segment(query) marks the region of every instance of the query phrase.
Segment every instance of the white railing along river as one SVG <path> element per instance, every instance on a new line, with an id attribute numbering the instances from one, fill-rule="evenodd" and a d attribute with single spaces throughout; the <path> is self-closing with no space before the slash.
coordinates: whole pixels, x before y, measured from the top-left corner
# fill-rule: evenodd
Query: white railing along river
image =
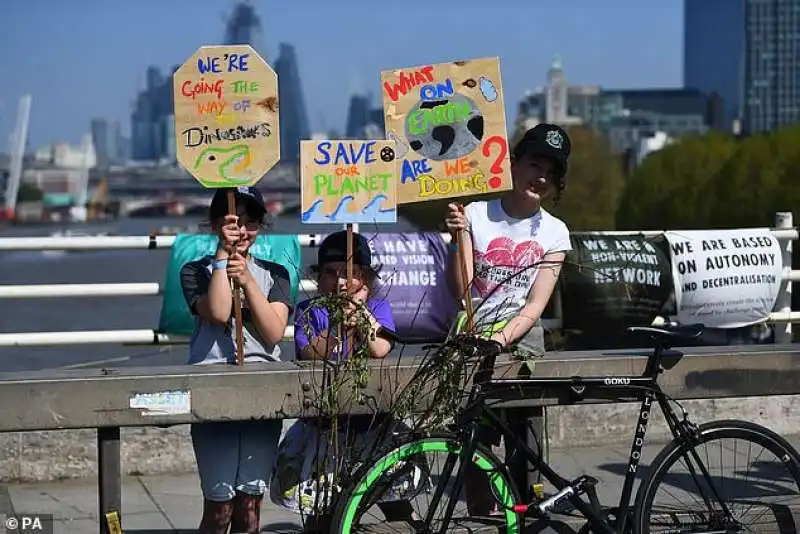
<path id="1" fill-rule="evenodd" d="M 10 237 L 0 238 L 0 252 L 11 251 L 40 251 L 159 250 L 171 248 L 176 236 L 156 236 L 95 236 L 45 237 Z M 188 342 L 184 336 L 171 336 L 152 329 L 131 329 L 127 330 L 116 330 L 53 332 L 0 333 L 0 347 L 21 346 L 43 346 L 89 344 L 180 344 Z M 158 282 L 146 283 L 1 285 L 0 299 L 22 299 L 71 297 L 160 296 L 163 289 Z M 776 214 L 773 234 L 781 243 L 783 269 L 781 290 L 768 322 L 781 326 L 775 329 L 775 343 L 787 343 L 791 341 L 792 323 L 800 322 L 800 312 L 791 309 L 791 282 L 800 282 L 800 270 L 792 270 L 792 242 L 798 239 L 798 229 L 794 227 L 792 213 L 781 212 Z M 298 235 L 300 247 L 317 247 L 325 236 L 321 234 Z M 653 237 L 663 233 L 656 231 L 611 231 L 607 232 L 592 232 L 598 235 L 615 235 L 636 234 Z M 300 282 L 300 294 L 310 294 L 316 291 L 316 283 L 312 280 L 305 279 Z M 556 329 L 561 327 L 561 319 L 557 316 L 543 321 L 546 327 Z M 284 336 L 289 339 L 293 337 L 293 327 L 289 325 Z M 444 240 L 450 241 L 449 234 L 441 234 Z"/>

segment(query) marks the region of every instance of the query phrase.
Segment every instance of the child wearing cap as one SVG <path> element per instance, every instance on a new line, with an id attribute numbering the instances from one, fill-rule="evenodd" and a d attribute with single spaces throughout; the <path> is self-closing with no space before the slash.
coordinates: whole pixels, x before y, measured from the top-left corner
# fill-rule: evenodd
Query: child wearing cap
<path id="1" fill-rule="evenodd" d="M 335 326 L 331 328 L 327 309 L 321 306 L 314 306 L 315 298 L 299 303 L 295 317 L 295 346 L 298 359 L 312 360 L 319 359 L 341 359 L 345 350 L 352 350 L 348 343 L 367 343 L 370 357 L 383 359 L 390 351 L 393 345 L 387 336 L 369 334 L 358 329 L 345 329 L 341 336 L 334 336 Z M 353 282 L 349 292 L 354 303 L 349 310 L 353 318 L 356 304 L 365 306 L 372 333 L 379 334 L 385 329 L 391 332 L 396 330 L 390 302 L 373 294 L 379 274 L 372 267 L 369 243 L 363 235 L 353 233 Z M 347 232 L 341 231 L 328 236 L 321 244 L 318 253 L 317 278 L 319 295 L 328 295 L 347 290 L 346 270 Z"/>
<path id="2" fill-rule="evenodd" d="M 353 278 L 350 293 L 352 302 L 344 315 L 352 320 L 344 324 L 344 332 L 339 326 L 331 323 L 329 310 L 323 305 L 316 305 L 318 298 L 311 298 L 298 304 L 295 316 L 295 347 L 298 360 L 342 360 L 353 354 L 357 345 L 366 346 L 369 358 L 385 358 L 392 349 L 395 324 L 389 302 L 374 295 L 379 274 L 373 269 L 370 246 L 364 236 L 353 233 Z M 314 506 L 326 506 L 323 486 L 318 487 L 312 475 L 321 469 L 330 471 L 330 464 L 342 465 L 327 450 L 328 431 L 319 436 L 320 421 L 313 420 L 305 421 L 300 420 L 289 429 L 281 444 L 275 473 L 271 486 L 271 498 L 277 504 L 298 513 L 314 515 Z M 346 267 L 347 255 L 346 231 L 341 231 L 328 235 L 320 246 L 318 253 L 317 278 L 319 295 L 324 296 L 347 291 Z M 358 451 L 373 443 L 371 430 L 380 426 L 384 418 L 378 415 L 340 416 L 340 447 L 358 458 Z M 410 517 L 410 509 L 406 503 L 396 500 L 379 504 L 386 515 L 401 519 Z M 354 320 L 359 307 L 369 325 L 368 332 L 363 328 L 354 328 Z M 389 495 L 383 501 L 390 501 L 396 497 Z M 331 421 L 322 421 L 322 426 L 328 425 Z M 318 463 L 329 464 L 323 468 Z"/>
<path id="3" fill-rule="evenodd" d="M 218 189 L 208 211 L 212 229 L 220 235 L 215 255 L 185 264 L 180 273 L 183 292 L 190 310 L 195 317 L 195 327 L 189 343 L 189 364 L 236 364 L 236 328 L 230 280 L 238 282 L 241 297 L 245 362 L 278 361 L 281 355 L 278 344 L 283 338 L 292 307 L 289 272 L 282 265 L 248 256 L 248 250 L 265 224 L 266 212 L 262 196 L 256 188 L 248 187 L 235 189 L 237 215 L 228 215 L 227 189 Z M 193 424 L 191 434 L 204 500 L 203 514 L 199 529 L 200 534 L 223 534 L 228 532 L 259 533 L 261 503 L 273 467 L 282 428 L 281 419 Z"/>
<path id="4" fill-rule="evenodd" d="M 554 291 L 566 254 L 571 248 L 569 231 L 565 223 L 542 208 L 542 202 L 559 197 L 563 189 L 571 143 L 567 133 L 556 125 L 543 123 L 527 131 L 512 151 L 511 166 L 513 188 L 497 200 L 472 202 L 466 208 L 454 203 L 449 205 L 445 221 L 448 230 L 454 237 L 459 230 L 468 230 L 464 240 L 468 282 L 475 312 L 474 323 L 478 334 L 488 337 L 526 361 L 544 356 L 544 335 L 541 316 Z M 483 514 L 491 504 L 485 479 L 477 470 L 470 470 L 466 486 L 472 513 Z M 451 253 L 448 268 L 448 279 L 458 299 L 462 299 L 466 289 L 458 276 L 457 254 Z M 537 433 L 542 445 L 546 445 L 545 427 L 539 423 Z M 526 432 L 527 420 L 513 421 L 520 433 Z M 500 438 L 489 432 L 483 439 L 494 443 Z M 453 330 L 464 328 L 463 311 Z"/>

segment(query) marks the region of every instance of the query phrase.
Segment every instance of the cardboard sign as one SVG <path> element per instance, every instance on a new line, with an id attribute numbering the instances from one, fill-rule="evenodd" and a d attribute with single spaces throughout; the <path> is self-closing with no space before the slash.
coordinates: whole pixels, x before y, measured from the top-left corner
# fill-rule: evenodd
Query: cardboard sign
<path id="1" fill-rule="evenodd" d="M 175 72 L 173 79 L 176 146 L 177 161 L 206 188 L 217 188 L 254 185 L 280 160 L 280 147 L 277 76 L 267 63 L 248 45 L 230 46 L 203 46 Z"/>
<path id="2" fill-rule="evenodd" d="M 393 141 L 379 140 L 303 140 L 301 144 L 301 219 L 303 223 L 314 224 L 349 223 L 395 223 L 397 219 L 397 184 L 399 167 L 396 155 L 396 146 Z"/>
<path id="3" fill-rule="evenodd" d="M 398 198 L 400 204 L 504 191 L 511 188 L 510 163 L 500 71 L 498 58 L 485 58 L 385 71 L 381 73 L 386 136 L 397 143 L 398 158 L 402 159 Z"/>
<path id="4" fill-rule="evenodd" d="M 738 328 L 766 321 L 773 310 L 781 286 L 783 265 L 780 245 L 769 229 L 754 229 L 685 231 L 669 231 L 664 234 L 670 247 L 678 320 L 683 323 L 702 323 L 709 327 L 724 328 Z"/>

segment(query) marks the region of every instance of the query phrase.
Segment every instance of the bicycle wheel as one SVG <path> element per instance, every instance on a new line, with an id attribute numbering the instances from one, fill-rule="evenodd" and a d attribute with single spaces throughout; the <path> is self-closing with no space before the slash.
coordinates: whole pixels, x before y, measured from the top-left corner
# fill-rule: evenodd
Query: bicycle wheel
<path id="1" fill-rule="evenodd" d="M 451 462 L 457 462 L 462 449 L 459 440 L 452 435 L 442 434 L 414 440 L 398 446 L 363 468 L 344 492 L 340 494 L 331 524 L 335 533 L 348 534 L 358 532 L 370 532 L 380 525 L 380 532 L 392 532 L 392 519 L 374 517 L 373 522 L 366 517 L 373 506 L 382 507 L 388 502 L 392 507 L 400 503 L 408 507 L 409 517 L 397 521 L 397 531 L 407 532 L 410 524 L 418 528 L 427 512 L 415 508 L 412 503 L 418 497 L 433 497 L 439 485 L 446 489 L 436 510 L 443 514 L 449 499 L 454 497 L 447 492 L 445 485 L 454 481 L 460 467 L 454 465 L 448 477 L 443 477 L 428 457 L 442 453 Z M 482 525 L 493 526 L 500 532 L 508 534 L 517 534 L 521 532 L 522 522 L 520 516 L 511 509 L 520 502 L 518 493 L 503 464 L 491 451 L 479 444 L 472 458 L 473 464 L 488 475 L 492 494 L 499 504 L 499 515 L 479 518 L 460 517 L 458 509 L 454 510 L 450 525 L 465 525 L 470 532 L 475 531 Z M 434 527 L 424 532 L 437 532 L 436 520 L 432 519 L 429 526 Z M 456 501 L 456 506 L 463 498 L 463 486 L 461 495 Z"/>
<path id="2" fill-rule="evenodd" d="M 642 483 L 636 496 L 634 524 L 638 534 L 649 534 L 657 532 L 684 533 L 719 532 L 752 532 L 760 534 L 776 533 L 787 534 L 796 533 L 800 508 L 800 456 L 785 439 L 762 426 L 744 421 L 726 420 L 699 425 L 697 439 L 689 443 L 675 439 L 663 449 L 652 463 L 648 477 Z M 742 467 L 737 467 L 744 454 L 756 453 L 755 473 L 741 477 Z M 686 500 L 671 507 L 655 502 L 659 491 L 676 500 L 680 496 Z M 730 475 L 715 474 L 716 468 L 732 458 L 734 464 Z M 760 497 L 779 497 L 793 502 L 768 505 L 759 503 Z M 709 458 L 709 452 L 720 452 L 719 464 Z M 682 461 L 684 467 L 673 474 L 670 470 Z M 766 451 L 774 456 L 772 463 L 762 457 Z M 733 444 L 725 445 L 722 440 L 733 440 Z M 771 526 L 760 521 L 773 522 Z M 686 524 L 677 523 L 685 519 Z"/>

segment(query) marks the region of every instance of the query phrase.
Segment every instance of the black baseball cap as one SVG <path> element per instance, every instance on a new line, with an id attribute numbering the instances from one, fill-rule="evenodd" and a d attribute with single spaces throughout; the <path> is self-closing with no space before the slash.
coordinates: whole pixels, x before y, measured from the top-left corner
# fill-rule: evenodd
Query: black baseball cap
<path id="1" fill-rule="evenodd" d="M 561 179 L 567 174 L 568 160 L 571 150 L 571 142 L 565 130 L 555 124 L 541 123 L 527 131 L 514 149 L 514 156 L 518 159 L 524 155 L 545 157 L 554 162 Z"/>
<path id="2" fill-rule="evenodd" d="M 347 231 L 338 231 L 327 236 L 321 244 L 318 253 L 318 265 L 322 265 L 330 262 L 347 262 Z M 371 250 L 367 239 L 362 235 L 354 232 L 352 236 L 353 238 L 353 246 L 352 250 L 353 264 L 365 267 L 371 267 Z"/>
<path id="3" fill-rule="evenodd" d="M 229 191 L 233 191 L 236 201 L 237 206 L 241 204 L 247 207 L 248 212 L 256 214 L 260 217 L 266 213 L 266 209 L 263 196 L 257 188 L 253 187 L 239 187 L 235 188 L 223 188 L 217 189 L 212 199 L 209 210 L 212 218 L 222 217 L 228 213 L 228 205 L 227 196 Z"/>

